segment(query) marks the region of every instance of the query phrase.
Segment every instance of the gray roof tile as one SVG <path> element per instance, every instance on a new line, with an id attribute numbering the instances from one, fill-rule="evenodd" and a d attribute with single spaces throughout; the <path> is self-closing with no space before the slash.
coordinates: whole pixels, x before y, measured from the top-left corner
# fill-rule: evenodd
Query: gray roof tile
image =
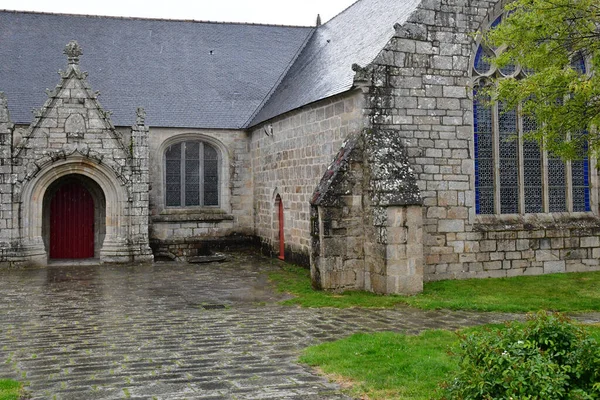
<path id="1" fill-rule="evenodd" d="M 246 123 L 288 67 L 314 28 L 240 24 L 102 17 L 0 11 L 0 90 L 7 94 L 12 121 L 18 123 L 28 123 L 32 120 L 31 109 L 41 107 L 45 100 L 45 89 L 54 87 L 59 81 L 56 71 L 66 68 L 66 59 L 61 50 L 71 40 L 77 40 L 84 50 L 80 67 L 89 73 L 89 82 L 93 89 L 101 92 L 100 101 L 105 109 L 113 112 L 112 120 L 115 125 L 127 126 L 134 123 L 136 106 L 145 106 L 148 115 L 147 123 L 151 126 L 223 128 L 240 128 Z"/>
<path id="2" fill-rule="evenodd" d="M 13 123 L 27 123 L 31 121 L 30 109 L 42 106 L 45 100 L 44 88 L 52 88 L 59 80 L 55 72 L 67 65 L 61 49 L 71 40 L 76 39 L 84 50 L 80 68 L 89 72 L 89 82 L 93 89 L 101 91 L 100 101 L 105 109 L 113 112 L 112 120 L 115 125 L 126 126 L 133 123 L 137 106 L 145 107 L 149 126 L 235 129 L 251 126 L 293 109 L 348 90 L 352 87 L 354 73 L 350 67 L 354 63 L 364 66 L 372 61 L 392 36 L 394 22 L 403 23 L 416 8 L 420 0 L 360 0 L 320 28 L 221 23 L 85 16 L 0 11 L 0 90 L 7 93 Z"/>
<path id="3" fill-rule="evenodd" d="M 249 125 L 254 125 L 291 110 L 348 90 L 352 87 L 354 74 L 350 66 L 355 63 L 364 67 L 372 61 L 394 34 L 393 24 L 404 23 L 419 4 L 421 0 L 359 0 L 340 14 L 317 29 L 280 84 L 257 114 Z"/>

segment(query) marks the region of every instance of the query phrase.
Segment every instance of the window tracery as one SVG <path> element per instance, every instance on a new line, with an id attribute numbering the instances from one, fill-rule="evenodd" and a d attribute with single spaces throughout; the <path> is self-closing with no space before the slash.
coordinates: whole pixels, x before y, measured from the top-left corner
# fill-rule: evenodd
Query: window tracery
<path id="1" fill-rule="evenodd" d="M 508 65 L 499 69 L 491 63 L 490 59 L 499 55 L 503 49 L 487 47 L 484 43 L 478 45 L 473 65 L 474 89 L 473 114 L 474 118 L 475 202 L 477 214 L 507 214 L 578 211 L 590 211 L 589 159 L 585 156 L 580 159 L 566 162 L 543 151 L 536 141 L 526 139 L 524 135 L 536 129 L 536 119 L 522 114 L 521 107 L 507 111 L 501 101 L 491 105 L 481 93 L 481 88 L 491 83 L 491 78 L 524 77 L 529 72 L 518 65 Z M 581 73 L 586 73 L 585 60 L 580 56 L 573 59 L 572 67 Z M 502 22 L 502 15 L 491 24 L 492 28 Z"/>
<path id="2" fill-rule="evenodd" d="M 209 206 L 219 206 L 219 155 L 217 150 L 209 144 L 202 141 L 183 141 L 170 146 L 165 150 L 166 207 Z"/>

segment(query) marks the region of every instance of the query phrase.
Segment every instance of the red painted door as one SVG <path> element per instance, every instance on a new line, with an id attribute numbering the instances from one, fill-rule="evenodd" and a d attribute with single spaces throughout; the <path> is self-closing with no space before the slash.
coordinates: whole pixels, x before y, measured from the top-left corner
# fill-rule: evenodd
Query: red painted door
<path id="1" fill-rule="evenodd" d="M 75 182 L 69 182 L 61 186 L 56 192 L 52 198 L 50 206 L 50 258 L 57 259 L 69 259 L 90 258 L 94 257 L 94 201 L 88 190 L 80 184 Z"/>
<path id="2" fill-rule="evenodd" d="M 279 231 L 279 254 L 278 258 L 282 260 L 284 260 L 285 245 L 284 240 L 284 219 L 283 204 L 281 199 L 278 195 L 278 209 Z"/>

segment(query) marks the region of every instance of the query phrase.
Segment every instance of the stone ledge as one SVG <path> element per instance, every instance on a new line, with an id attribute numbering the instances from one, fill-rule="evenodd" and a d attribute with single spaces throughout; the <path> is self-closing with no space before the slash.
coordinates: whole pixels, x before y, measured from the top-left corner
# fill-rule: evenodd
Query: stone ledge
<path id="1" fill-rule="evenodd" d="M 152 216 L 151 219 L 153 223 L 170 222 L 189 222 L 214 221 L 233 220 L 234 216 L 226 213 L 222 210 L 218 209 L 193 209 L 191 210 L 179 209 L 177 210 L 167 210 L 162 212 L 161 214 Z"/>
<path id="2" fill-rule="evenodd" d="M 552 229 L 600 229 L 600 218 L 591 212 L 577 212 L 571 213 L 566 212 L 562 213 L 547 213 L 519 215 L 477 215 L 473 230 L 479 232 L 502 231 L 530 231 Z"/>

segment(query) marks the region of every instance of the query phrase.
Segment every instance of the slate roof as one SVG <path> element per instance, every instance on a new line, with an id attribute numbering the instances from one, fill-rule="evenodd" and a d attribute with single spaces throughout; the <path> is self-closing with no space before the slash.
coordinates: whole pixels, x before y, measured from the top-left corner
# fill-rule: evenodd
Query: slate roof
<path id="1" fill-rule="evenodd" d="M 6 93 L 13 123 L 28 123 L 32 121 L 31 109 L 41 107 L 46 100 L 45 89 L 54 87 L 59 81 L 56 71 L 66 68 L 66 59 L 61 51 L 70 40 L 77 40 L 82 47 L 81 69 L 89 72 L 88 80 L 93 89 L 101 92 L 100 102 L 105 109 L 113 112 L 112 121 L 117 126 L 133 125 L 137 106 L 146 108 L 148 126 L 236 129 L 249 127 L 302 106 L 351 89 L 354 75 L 350 65 L 354 63 L 364 66 L 371 62 L 394 34 L 394 23 L 403 23 L 416 8 L 420 0 L 359 0 L 336 17 L 318 28 L 247 24 L 68 15 L 6 11 L 0 11 L 0 90 Z"/>
<path id="2" fill-rule="evenodd" d="M 278 115 L 302 106 L 351 89 L 354 75 L 351 67 L 354 62 L 362 67 L 372 62 L 393 35 L 395 23 L 404 23 L 419 4 L 421 0 L 360 0 L 340 14 L 317 29 L 280 84 L 257 114 L 249 125 L 254 125 Z"/>
<path id="3" fill-rule="evenodd" d="M 45 88 L 52 89 L 61 80 L 56 71 L 66 68 L 67 61 L 62 52 L 69 40 L 77 40 L 84 52 L 80 62 L 82 70 L 90 72 L 88 80 L 93 89 L 101 92 L 100 101 L 105 109 L 113 112 L 112 120 L 115 125 L 130 126 L 135 120 L 135 109 L 139 106 L 146 107 L 147 123 L 152 126 L 221 128 L 240 128 L 245 124 L 295 58 L 314 28 L 264 25 L 103 17 L 0 11 L 0 91 L 6 92 L 12 121 L 16 123 L 30 123 L 32 119 L 31 109 L 42 107 L 46 99 Z"/>

